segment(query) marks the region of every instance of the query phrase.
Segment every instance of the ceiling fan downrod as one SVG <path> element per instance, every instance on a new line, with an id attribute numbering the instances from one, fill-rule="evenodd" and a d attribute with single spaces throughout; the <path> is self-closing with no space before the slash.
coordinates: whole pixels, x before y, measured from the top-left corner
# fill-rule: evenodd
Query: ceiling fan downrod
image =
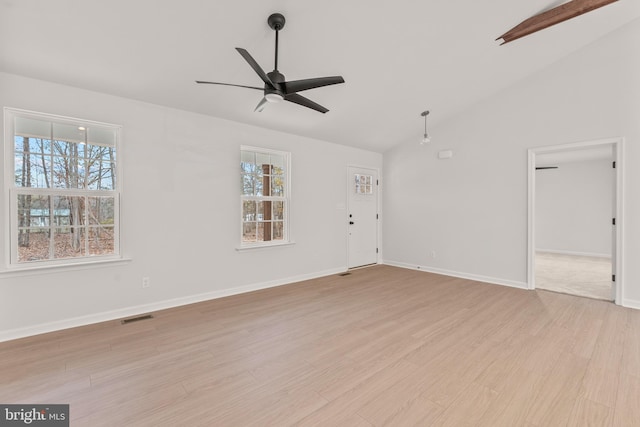
<path id="1" fill-rule="evenodd" d="M 278 56 L 279 36 L 279 32 L 284 26 L 286 22 L 285 17 L 279 13 L 275 13 L 270 15 L 267 21 L 270 28 L 272 28 L 275 32 L 275 62 L 274 71 L 278 71 Z"/>

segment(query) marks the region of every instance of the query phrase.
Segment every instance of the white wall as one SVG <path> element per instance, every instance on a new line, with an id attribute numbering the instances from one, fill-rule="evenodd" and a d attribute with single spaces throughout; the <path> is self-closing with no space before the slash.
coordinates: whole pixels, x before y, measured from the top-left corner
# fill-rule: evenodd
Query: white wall
<path id="1" fill-rule="evenodd" d="M 624 136 L 626 163 L 624 182 L 625 201 L 624 218 L 625 246 L 623 304 L 640 307 L 640 194 L 640 169 L 634 166 L 640 162 L 640 21 L 636 20 L 560 61 L 430 130 L 433 143 L 422 148 L 414 141 L 407 142 L 385 153 L 384 163 L 385 189 L 383 203 L 384 262 L 440 271 L 525 287 L 527 278 L 527 149 L 535 147 L 562 144 Z M 454 157 L 448 160 L 437 160 L 436 152 L 443 149 L 453 149 Z M 432 107 L 432 115 L 437 115 L 437 106 Z"/>
<path id="2" fill-rule="evenodd" d="M 611 159 L 602 159 L 558 164 L 558 169 L 536 170 L 536 240 L 536 250 L 582 255 L 607 257 L 611 256 L 612 240 L 613 195 L 615 176 Z"/>
<path id="3" fill-rule="evenodd" d="M 123 125 L 123 142 L 120 150 L 123 168 L 122 233 L 124 253 L 131 261 L 116 265 L 71 270 L 51 270 L 41 274 L 0 273 L 0 340 L 105 319 L 118 317 L 226 294 L 345 270 L 347 233 L 345 176 L 348 163 L 382 168 L 381 154 L 258 128 L 187 112 L 7 74 L 0 73 L 0 105 Z M 243 144 L 292 152 L 292 236 L 296 245 L 238 252 L 240 210 L 239 147 Z M 4 224 L 6 194 L 0 203 L 0 220 Z M 151 288 L 141 289 L 142 276 L 151 277 Z M 6 232 L 3 226 L 0 237 L 5 242 Z"/>

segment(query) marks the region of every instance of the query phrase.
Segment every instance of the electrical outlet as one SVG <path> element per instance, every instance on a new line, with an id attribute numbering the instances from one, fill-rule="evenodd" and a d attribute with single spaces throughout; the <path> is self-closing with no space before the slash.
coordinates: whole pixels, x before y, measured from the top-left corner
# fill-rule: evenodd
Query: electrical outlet
<path id="1" fill-rule="evenodd" d="M 150 278 L 148 277 L 143 277 L 142 280 L 142 288 L 146 288 L 150 287 Z"/>

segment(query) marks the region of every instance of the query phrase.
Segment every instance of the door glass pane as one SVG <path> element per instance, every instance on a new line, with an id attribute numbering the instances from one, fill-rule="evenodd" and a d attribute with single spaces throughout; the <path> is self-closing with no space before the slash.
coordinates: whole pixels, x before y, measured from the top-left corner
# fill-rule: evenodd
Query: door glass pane
<path id="1" fill-rule="evenodd" d="M 354 192 L 357 194 L 373 194 L 373 176 L 368 175 L 354 174 Z"/>

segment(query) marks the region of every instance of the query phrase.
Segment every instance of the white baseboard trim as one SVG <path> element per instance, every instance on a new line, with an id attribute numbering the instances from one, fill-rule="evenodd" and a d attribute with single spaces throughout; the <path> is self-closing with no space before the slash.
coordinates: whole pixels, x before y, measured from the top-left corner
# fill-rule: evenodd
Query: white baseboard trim
<path id="1" fill-rule="evenodd" d="M 459 272 L 448 270 L 425 266 L 418 266 L 401 262 L 385 260 L 383 264 L 387 265 L 432 273 L 475 281 L 505 286 L 527 290 L 528 286 L 526 282 L 522 282 L 502 279 L 491 277 Z"/>
<path id="2" fill-rule="evenodd" d="M 638 300 L 627 299 L 623 299 L 622 304 L 623 307 L 629 308 L 636 309 L 640 310 L 640 301 Z"/>
<path id="3" fill-rule="evenodd" d="M 8 341 L 46 333 L 108 321 L 119 319 L 176 307 L 225 297 L 289 284 L 345 272 L 347 268 L 336 268 L 318 272 L 242 286 L 163 301 L 124 308 L 116 310 L 83 316 L 4 331 L 0 331 L 0 342 Z"/>
<path id="4" fill-rule="evenodd" d="M 575 256 L 595 257 L 598 258 L 606 258 L 611 259 L 613 255 L 609 254 L 591 253 L 559 250 L 547 249 L 536 249 L 536 252 L 543 252 L 555 254 Z"/>

